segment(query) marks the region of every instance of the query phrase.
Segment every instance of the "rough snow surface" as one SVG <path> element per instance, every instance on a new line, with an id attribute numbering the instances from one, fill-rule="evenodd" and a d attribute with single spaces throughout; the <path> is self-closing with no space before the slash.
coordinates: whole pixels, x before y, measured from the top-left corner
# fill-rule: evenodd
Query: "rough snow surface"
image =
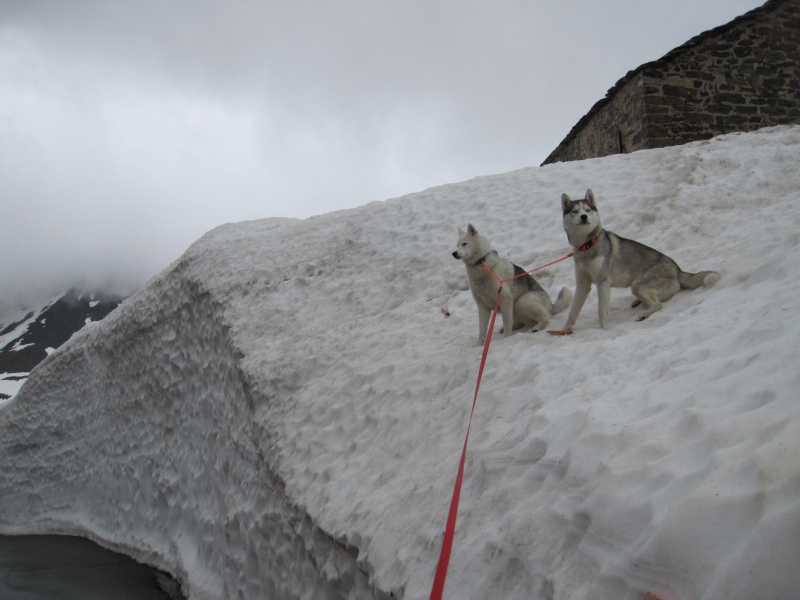
<path id="1" fill-rule="evenodd" d="M 636 323 L 627 290 L 613 290 L 609 330 L 599 330 L 593 290 L 571 337 L 521 333 L 492 343 L 473 423 L 455 542 L 444 596 L 456 599 L 541 599 L 786 600 L 800 589 L 800 376 L 797 366 L 800 326 L 800 127 L 781 127 L 673 148 L 517 171 L 439 187 L 389 201 L 300 221 L 268 219 L 219 227 L 201 238 L 172 266 L 106 318 L 75 336 L 40 365 L 13 401 L 0 410 L 0 532 L 64 532 L 82 534 L 176 574 L 192 598 L 426 598 L 430 590 L 478 370 L 477 316 L 461 262 L 450 257 L 458 228 L 472 222 L 501 252 L 529 269 L 569 252 L 561 222 L 560 195 L 594 189 L 605 228 L 663 250 L 688 271 L 715 269 L 723 276 L 715 288 L 681 292 L 648 320 Z M 573 283 L 572 265 L 565 261 L 537 275 L 550 294 Z"/>

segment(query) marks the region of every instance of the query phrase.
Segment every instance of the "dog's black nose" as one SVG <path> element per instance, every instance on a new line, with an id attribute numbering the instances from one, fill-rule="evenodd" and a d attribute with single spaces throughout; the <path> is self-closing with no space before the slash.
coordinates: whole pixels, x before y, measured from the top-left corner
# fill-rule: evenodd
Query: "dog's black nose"
<path id="1" fill-rule="evenodd" d="M 452 254 L 452 256 L 456 259 L 458 259 L 459 258 L 457 254 L 457 251 L 454 251 Z"/>
<path id="2" fill-rule="evenodd" d="M 581 221 L 585 223 L 586 222 L 588 221 L 588 216 L 586 214 L 582 214 L 581 217 Z"/>

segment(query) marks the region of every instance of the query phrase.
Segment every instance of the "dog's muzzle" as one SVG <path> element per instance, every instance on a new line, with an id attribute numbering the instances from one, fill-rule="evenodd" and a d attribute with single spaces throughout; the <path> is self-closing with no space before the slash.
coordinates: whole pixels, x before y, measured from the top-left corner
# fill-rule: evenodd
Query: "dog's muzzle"
<path id="1" fill-rule="evenodd" d="M 452 254 L 452 256 L 456 259 L 460 259 L 460 258 L 457 253 L 457 251 L 454 251 Z"/>

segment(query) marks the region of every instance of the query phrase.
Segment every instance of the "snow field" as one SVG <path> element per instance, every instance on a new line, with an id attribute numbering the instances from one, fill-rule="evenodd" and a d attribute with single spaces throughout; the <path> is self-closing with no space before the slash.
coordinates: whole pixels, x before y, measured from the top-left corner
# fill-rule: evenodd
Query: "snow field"
<path id="1" fill-rule="evenodd" d="M 493 340 L 472 427 L 454 547 L 445 598 L 638 599 L 653 593 L 664 600 L 787 599 L 800 587 L 800 408 L 797 403 L 798 263 L 800 259 L 800 127 L 781 127 L 684 146 L 492 175 L 302 221 L 271 219 L 221 226 L 194 243 L 178 261 L 103 321 L 90 326 L 43 362 L 15 399 L 0 410 L 0 532 L 65 531 L 87 535 L 177 574 L 193 598 L 426 598 L 430 591 L 481 355 L 477 340 L 477 316 L 462 264 L 451 257 L 458 227 L 471 222 L 513 261 L 529 269 L 570 252 L 561 224 L 560 195 L 594 189 L 605 228 L 664 251 L 686 271 L 717 269 L 723 277 L 714 288 L 679 293 L 651 318 L 637 324 L 627 290 L 613 290 L 609 330 L 599 330 L 593 290 L 570 337 L 523 333 Z M 535 276 L 552 295 L 575 282 L 567 260 Z M 564 313 L 553 317 L 551 328 L 563 326 Z"/>

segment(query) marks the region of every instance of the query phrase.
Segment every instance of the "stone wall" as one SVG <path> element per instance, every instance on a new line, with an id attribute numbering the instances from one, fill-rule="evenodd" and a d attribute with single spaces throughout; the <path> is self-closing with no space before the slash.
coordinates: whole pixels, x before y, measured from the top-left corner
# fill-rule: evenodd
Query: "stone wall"
<path id="1" fill-rule="evenodd" d="M 643 81 L 641 73 L 636 74 L 616 88 L 613 101 L 596 104 L 596 109 L 581 120 L 573 131 L 571 141 L 558 147 L 558 157 L 554 160 L 549 159 L 543 163 L 576 160 L 580 160 L 585 158 L 630 152 L 647 146 L 648 138 Z"/>
<path id="2" fill-rule="evenodd" d="M 729 132 L 754 130 L 761 127 L 800 122 L 800 0 L 770 0 L 762 6 L 722 26 L 701 34 L 658 60 L 645 64 L 627 74 L 581 120 L 542 164 L 588 158 L 680 144 Z"/>

